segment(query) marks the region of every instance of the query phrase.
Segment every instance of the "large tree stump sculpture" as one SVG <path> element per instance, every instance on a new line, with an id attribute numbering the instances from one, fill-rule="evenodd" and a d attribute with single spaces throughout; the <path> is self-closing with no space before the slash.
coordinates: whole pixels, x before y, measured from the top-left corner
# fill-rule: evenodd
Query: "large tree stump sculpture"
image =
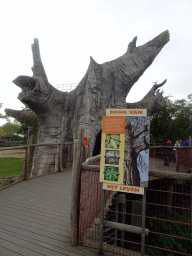
<path id="1" fill-rule="evenodd" d="M 23 90 L 17 97 L 37 115 L 39 122 L 39 129 L 38 143 L 60 143 L 66 141 L 74 141 L 77 137 L 79 126 L 83 126 L 89 141 L 89 156 L 91 156 L 93 151 L 96 137 L 101 129 L 102 116 L 105 115 L 106 108 L 147 108 L 149 116 L 158 111 L 165 105 L 164 97 L 156 90 L 166 82 L 166 80 L 158 85 L 154 85 L 149 93 L 140 101 L 136 103 L 126 103 L 126 98 L 133 85 L 150 65 L 164 46 L 169 40 L 169 32 L 165 31 L 152 40 L 141 46 L 136 47 L 136 36 L 129 45 L 127 51 L 124 55 L 112 61 L 103 64 L 99 64 L 91 58 L 89 67 L 85 75 L 77 87 L 72 92 L 62 92 L 56 89 L 49 83 L 41 60 L 38 41 L 36 38 L 32 46 L 33 58 L 34 63 L 32 69 L 33 73 L 33 77 L 23 76 L 17 77 L 13 82 Z M 35 151 L 32 165 L 31 176 L 35 176 L 55 171 L 59 169 L 58 159 L 60 154 L 59 147 L 38 147 Z"/>

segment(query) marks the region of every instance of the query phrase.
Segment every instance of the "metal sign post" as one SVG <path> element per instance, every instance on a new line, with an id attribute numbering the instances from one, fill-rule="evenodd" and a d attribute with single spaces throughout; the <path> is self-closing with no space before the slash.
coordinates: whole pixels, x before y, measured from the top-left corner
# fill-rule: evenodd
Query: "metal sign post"
<path id="1" fill-rule="evenodd" d="M 101 189 L 101 204 L 100 219 L 100 231 L 99 235 L 100 233 L 99 238 L 99 255 L 102 255 L 103 253 L 103 230 L 104 216 L 104 212 L 105 196 L 105 191 L 102 187 Z"/>
<path id="2" fill-rule="evenodd" d="M 145 226 L 146 210 L 146 190 L 145 188 L 142 202 L 142 228 L 141 243 L 141 256 L 144 256 L 145 254 Z"/>

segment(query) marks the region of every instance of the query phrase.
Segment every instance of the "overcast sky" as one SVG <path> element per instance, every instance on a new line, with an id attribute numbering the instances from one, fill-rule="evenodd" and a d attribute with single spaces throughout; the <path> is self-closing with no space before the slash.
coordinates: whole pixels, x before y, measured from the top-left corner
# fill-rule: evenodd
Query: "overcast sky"
<path id="1" fill-rule="evenodd" d="M 100 64 L 115 59 L 124 54 L 130 41 L 137 35 L 137 46 L 145 43 L 164 31 L 169 29 L 170 35 L 170 41 L 162 50 L 148 69 L 134 86 L 127 99 L 128 103 L 138 101 L 148 92 L 155 81 L 161 82 L 167 78 L 167 82 L 162 88 L 166 96 L 171 95 L 175 97 L 171 99 L 185 98 L 192 93 L 191 87 L 192 81 L 192 35 L 191 31 L 192 19 L 192 0 L 61 0 L 47 1 L 41 0 L 25 1 L 18 0 L 10 1 L 1 1 L 1 10 L 0 21 L 1 27 L 0 56 L 1 84 L 0 103 L 3 103 L 2 113 L 5 108 L 20 109 L 24 105 L 17 99 L 18 93 L 22 90 L 11 82 L 19 75 L 32 75 L 31 68 L 33 64 L 31 46 L 34 38 L 39 38 L 41 56 L 44 67 L 50 83 L 55 87 L 59 84 L 74 83 L 79 83 L 86 72 L 90 61 L 90 55 Z"/>

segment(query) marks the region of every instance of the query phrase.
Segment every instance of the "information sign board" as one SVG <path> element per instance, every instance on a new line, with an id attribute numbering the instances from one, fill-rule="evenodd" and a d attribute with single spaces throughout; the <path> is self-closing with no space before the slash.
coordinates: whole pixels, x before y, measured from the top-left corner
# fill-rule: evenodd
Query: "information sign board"
<path id="1" fill-rule="evenodd" d="M 149 154 L 149 136 L 150 118 L 146 115 L 147 111 L 143 110 L 121 109 L 122 110 L 114 109 L 105 111 L 110 116 L 103 116 L 102 125 L 101 159 L 100 168 L 100 181 L 105 183 L 105 189 L 116 190 L 120 191 L 124 188 L 126 192 L 137 193 L 145 190 L 132 190 L 131 192 L 130 186 L 143 187 L 148 187 L 148 176 Z M 106 184 L 118 185 L 116 186 L 106 186 Z M 127 191 L 125 186 L 128 186 Z M 121 115 L 128 113 L 128 115 Z M 119 185 L 124 185 L 123 187 Z"/>

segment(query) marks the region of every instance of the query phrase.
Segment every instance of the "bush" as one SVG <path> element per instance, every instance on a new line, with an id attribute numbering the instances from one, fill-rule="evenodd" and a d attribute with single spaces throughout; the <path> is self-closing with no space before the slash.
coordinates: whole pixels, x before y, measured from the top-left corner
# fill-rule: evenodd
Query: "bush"
<path id="1" fill-rule="evenodd" d="M 190 222 L 189 218 L 183 216 L 177 213 L 173 213 L 172 217 L 166 216 L 166 217 L 161 214 L 159 214 L 158 219 L 153 219 L 158 217 L 154 215 L 152 219 L 149 216 L 148 223 L 148 227 L 150 231 L 157 232 L 156 234 L 152 234 L 148 236 L 146 240 L 146 244 L 161 248 L 168 249 L 166 250 L 161 250 L 153 248 L 148 248 L 147 253 L 152 256 L 156 255 L 161 256 L 176 256 L 183 255 L 180 253 L 185 253 L 192 254 L 192 250 L 191 231 Z M 167 251 L 169 250 L 171 250 L 181 252 L 177 254 L 173 252 Z"/>

